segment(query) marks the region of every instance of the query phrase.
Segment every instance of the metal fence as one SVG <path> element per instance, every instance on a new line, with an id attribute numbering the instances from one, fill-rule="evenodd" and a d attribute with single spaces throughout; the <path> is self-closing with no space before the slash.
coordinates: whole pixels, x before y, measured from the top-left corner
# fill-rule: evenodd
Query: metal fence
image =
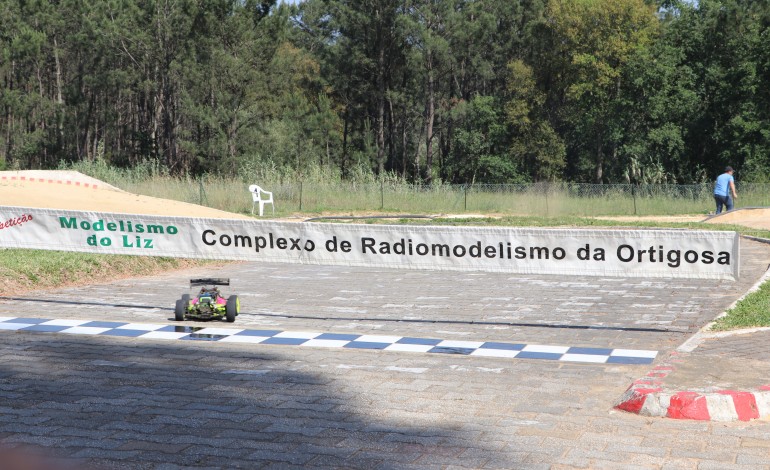
<path id="1" fill-rule="evenodd" d="M 299 183 L 274 185 L 269 188 L 274 192 L 278 210 L 283 212 L 364 211 L 381 211 L 416 214 L 433 213 L 494 213 L 518 215 L 558 216 L 563 215 L 589 216 L 612 215 L 652 215 L 707 214 L 714 211 L 713 184 L 685 185 L 659 185 L 547 183 L 500 185 L 435 185 L 431 186 L 381 183 L 367 184 L 346 183 L 326 184 Z M 737 187 L 740 207 L 770 206 L 770 184 L 742 184 Z"/>
<path id="2" fill-rule="evenodd" d="M 272 183 L 259 181 L 260 186 L 274 193 L 276 214 L 333 212 L 340 213 L 382 212 L 400 214 L 492 214 L 534 216 L 597 216 L 707 214 L 714 211 L 713 184 L 684 185 L 660 184 L 653 185 L 558 183 L 543 183 L 496 185 L 485 184 L 465 185 L 414 185 L 384 182 L 366 183 L 343 182 L 323 183 Z M 247 183 L 204 178 L 193 181 L 180 182 L 178 186 L 170 180 L 155 188 L 139 187 L 132 189 L 139 193 L 182 200 L 233 212 L 250 213 L 252 203 Z M 736 207 L 770 207 L 770 184 L 756 184 L 744 183 L 736 185 L 739 196 Z"/>

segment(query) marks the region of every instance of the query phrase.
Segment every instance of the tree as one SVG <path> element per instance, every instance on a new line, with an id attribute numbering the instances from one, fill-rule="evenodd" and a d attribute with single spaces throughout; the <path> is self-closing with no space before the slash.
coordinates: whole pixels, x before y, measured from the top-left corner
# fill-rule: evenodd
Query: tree
<path id="1" fill-rule="evenodd" d="M 518 166 L 506 150 L 507 142 L 507 131 L 501 108 L 494 97 L 477 95 L 467 103 L 463 103 L 455 108 L 454 112 L 456 121 L 464 123 L 453 135 L 453 147 L 456 157 L 449 166 L 454 181 L 473 183 L 506 183 L 519 178 Z"/>
<path id="2" fill-rule="evenodd" d="M 654 8 L 641 0 L 630 0 L 619 2 L 604 0 L 550 0 L 541 27 L 545 42 L 541 44 L 539 52 L 545 55 L 546 66 L 543 71 L 549 92 L 555 94 L 548 101 L 562 104 L 559 118 L 569 136 L 568 158 L 575 159 L 572 166 L 579 172 L 587 160 L 592 162 L 592 179 L 599 184 L 607 178 L 606 167 L 617 162 L 619 147 L 626 124 L 621 98 L 623 72 L 635 50 L 649 46 L 659 28 Z M 611 168 L 617 173 L 617 167 Z"/>
<path id="3" fill-rule="evenodd" d="M 524 172 L 529 174 L 534 181 L 546 180 L 551 181 L 559 179 L 565 165 L 565 145 L 551 126 L 544 110 L 545 94 L 538 89 L 532 69 L 519 59 L 509 63 L 508 100 L 506 104 L 507 119 L 513 131 L 513 143 L 510 151 Z"/>
<path id="4" fill-rule="evenodd" d="M 769 169 L 766 156 L 770 151 L 768 136 L 770 121 L 767 104 L 767 51 L 769 7 L 766 2 L 749 2 L 734 0 L 703 0 L 695 7 L 681 6 L 679 19 L 671 25 L 669 36 L 671 44 L 685 53 L 685 61 L 692 69 L 695 76 L 695 90 L 700 101 L 699 112 L 692 121 L 686 145 L 697 165 L 707 168 L 710 175 L 717 175 L 727 163 L 737 168 L 739 176 L 745 176 L 741 170 L 745 167 L 747 179 L 765 180 Z"/>
<path id="5" fill-rule="evenodd" d="M 396 19 L 401 2 L 394 0 L 319 0 L 309 2 L 302 10 L 299 23 L 310 38 L 309 42 L 318 50 L 326 80 L 330 83 L 334 97 L 341 104 L 344 124 L 342 170 L 345 174 L 350 158 L 350 145 L 362 151 L 366 146 L 364 137 L 369 124 L 373 123 L 376 154 L 371 156 L 373 166 L 377 172 L 384 172 L 387 162 L 386 135 L 387 121 L 393 117 L 388 115 L 388 95 L 398 74 L 402 44 L 396 28 Z"/>
<path id="6" fill-rule="evenodd" d="M 453 26 L 457 27 L 454 14 L 458 7 L 458 0 L 419 0 L 408 3 L 402 20 L 408 43 L 412 46 L 408 63 L 418 71 L 423 83 L 422 100 L 424 104 L 424 127 L 425 151 L 424 180 L 430 184 L 433 178 L 434 152 L 436 115 L 439 96 L 439 82 L 448 76 L 452 57 L 450 51 L 449 37 Z M 421 167 L 418 153 L 414 163 L 416 171 Z"/>

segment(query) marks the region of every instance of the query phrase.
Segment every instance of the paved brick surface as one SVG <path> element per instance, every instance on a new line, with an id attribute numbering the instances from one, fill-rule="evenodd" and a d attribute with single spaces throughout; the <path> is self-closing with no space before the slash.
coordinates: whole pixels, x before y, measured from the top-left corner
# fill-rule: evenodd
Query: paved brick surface
<path id="1" fill-rule="evenodd" d="M 699 353 L 711 356 L 730 356 L 736 359 L 751 360 L 770 363 L 770 329 L 759 330 L 744 334 L 738 334 L 722 337 L 713 337 L 705 339 L 698 347 Z M 770 375 L 766 378 L 770 381 Z"/>
<path id="2" fill-rule="evenodd" d="M 770 330 L 731 332 L 724 336 L 705 336 L 693 352 L 679 356 L 671 365 L 672 369 L 662 381 L 664 389 L 671 392 L 690 391 L 701 393 L 708 393 L 728 390 L 752 392 L 765 390 L 770 390 Z"/>
<path id="3" fill-rule="evenodd" d="M 612 404 L 649 366 L 565 363 L 478 357 L 410 354 L 384 351 L 325 349 L 199 342 L 174 342 L 42 333 L 0 332 L 0 441 L 5 446 L 28 445 L 101 468 L 527 468 L 644 468 L 689 469 L 770 468 L 770 422 L 716 423 L 649 418 L 612 410 Z M 234 325 L 223 323 L 214 326 L 412 336 L 599 347 L 622 347 L 670 352 L 734 301 L 763 274 L 770 260 L 769 246 L 743 240 L 740 282 L 585 278 L 381 270 L 245 263 L 60 291 L 38 292 L 15 299 L 0 299 L 0 315 L 162 323 L 172 324 L 174 300 L 187 289 L 187 279 L 198 276 L 231 277 L 232 291 L 241 295 L 243 311 Z"/>

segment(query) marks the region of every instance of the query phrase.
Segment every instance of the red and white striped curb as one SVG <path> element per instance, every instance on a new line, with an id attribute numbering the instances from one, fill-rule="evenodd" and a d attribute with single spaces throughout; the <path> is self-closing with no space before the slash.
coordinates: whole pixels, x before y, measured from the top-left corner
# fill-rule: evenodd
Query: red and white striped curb
<path id="1" fill-rule="evenodd" d="M 646 376 L 633 382 L 613 408 L 641 415 L 679 419 L 719 421 L 748 421 L 754 419 L 770 419 L 770 385 L 761 385 L 755 391 L 721 390 L 710 392 L 683 391 L 669 392 L 663 391 L 663 380 L 676 369 L 675 364 L 680 363 L 699 346 L 706 336 L 720 336 L 732 333 L 709 333 L 713 320 L 673 352 L 666 361 L 653 368 Z M 758 290 L 765 281 L 770 280 L 770 268 L 752 287 L 721 314 L 717 318 L 724 316 L 750 293 Z M 770 243 L 767 239 L 756 239 L 763 242 Z"/>
<path id="2" fill-rule="evenodd" d="M 69 185 L 88 188 L 98 189 L 98 185 L 91 183 L 86 183 L 78 181 L 66 180 L 59 180 L 44 178 L 39 178 L 20 176 L 0 176 L 0 181 L 24 181 L 37 182 L 57 184 Z"/>
<path id="3" fill-rule="evenodd" d="M 665 392 L 662 387 L 664 378 L 676 368 L 670 364 L 662 364 L 652 369 L 645 377 L 633 382 L 615 406 L 617 409 L 645 416 L 712 421 L 748 421 L 754 419 L 770 419 L 770 385 L 765 385 L 754 391 L 722 390 L 704 393 L 691 391 Z M 672 353 L 672 362 L 680 361 L 681 353 Z"/>

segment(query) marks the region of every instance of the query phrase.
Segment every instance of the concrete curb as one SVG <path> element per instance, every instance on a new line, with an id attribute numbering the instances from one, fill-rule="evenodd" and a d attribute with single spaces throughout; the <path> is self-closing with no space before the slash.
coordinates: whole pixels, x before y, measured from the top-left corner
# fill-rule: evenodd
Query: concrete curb
<path id="1" fill-rule="evenodd" d="M 613 408 L 645 416 L 712 421 L 748 421 L 754 419 L 770 420 L 770 385 L 762 385 L 751 391 L 731 390 L 719 390 L 711 392 L 682 391 L 670 392 L 664 391 L 663 386 L 664 379 L 672 372 L 676 370 L 676 364 L 684 361 L 698 346 L 705 338 L 721 336 L 728 334 L 740 334 L 756 330 L 752 329 L 743 331 L 711 333 L 708 332 L 714 322 L 713 320 L 686 341 L 664 361 L 655 367 L 644 377 L 633 382 Z M 715 319 L 723 317 L 745 297 L 756 290 L 770 278 L 770 268 L 751 288 Z"/>
<path id="2" fill-rule="evenodd" d="M 676 369 L 674 363 L 683 361 L 688 353 L 673 352 L 668 361 L 655 367 L 644 377 L 633 382 L 613 408 L 643 416 L 712 421 L 748 421 L 754 419 L 770 419 L 770 385 L 761 386 L 756 391 L 721 390 L 710 392 L 680 391 L 670 392 L 664 391 L 663 384 L 665 377 Z"/>

